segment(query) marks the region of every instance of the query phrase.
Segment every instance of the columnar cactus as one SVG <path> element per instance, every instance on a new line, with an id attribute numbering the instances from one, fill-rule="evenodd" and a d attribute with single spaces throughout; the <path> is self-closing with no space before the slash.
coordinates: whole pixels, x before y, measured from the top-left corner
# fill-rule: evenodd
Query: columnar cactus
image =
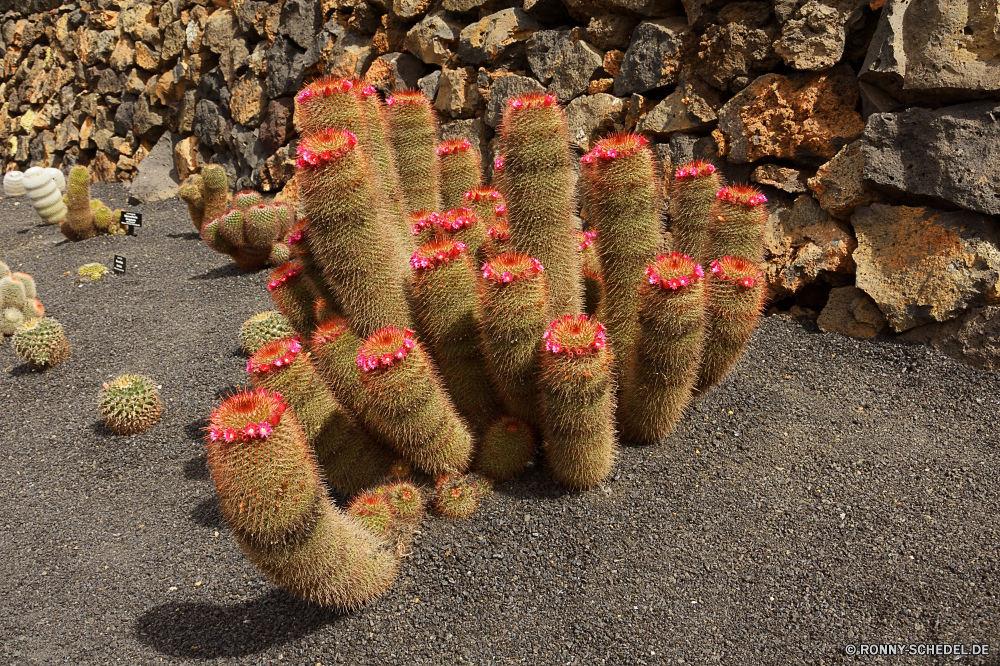
<path id="1" fill-rule="evenodd" d="M 223 512 L 237 540 L 253 562 L 273 580 L 298 596 L 342 612 L 354 609 L 381 595 L 391 584 L 399 563 L 392 554 L 383 550 L 376 536 L 335 508 L 323 494 L 316 459 L 306 443 L 302 430 L 280 395 L 260 390 L 238 394 L 225 401 L 210 417 L 208 441 L 208 464 Z"/>
<path id="2" fill-rule="evenodd" d="M 489 232 L 498 222 L 502 222 L 508 235 L 510 230 L 505 218 L 506 207 L 503 197 L 499 191 L 491 187 L 485 186 L 479 186 L 466 191 L 463 195 L 464 202 L 460 204 L 474 212 L 483 230 L 484 235 L 481 246 L 475 250 L 474 256 L 481 261 L 488 261 L 487 247 L 491 250 L 493 255 L 498 254 L 505 251 L 493 245 Z"/>
<path id="3" fill-rule="evenodd" d="M 663 439 L 674 427 L 688 405 L 701 361 L 706 298 L 703 269 L 688 256 L 676 253 L 659 257 L 644 270 L 648 280 L 640 290 L 639 328 L 632 361 L 626 367 L 618 413 L 622 436 L 626 440 L 639 443 L 654 443 Z"/>
<path id="4" fill-rule="evenodd" d="M 622 362 L 630 357 L 636 339 L 639 304 L 639 288 L 643 281 L 642 270 L 655 257 L 662 243 L 660 220 L 660 199 L 655 185 L 658 180 L 652 154 L 645 139 L 637 135 L 626 134 L 612 136 L 597 143 L 594 149 L 581 158 L 588 220 L 598 233 L 595 242 L 600 259 L 600 283 L 604 291 L 600 315 L 608 330 L 608 337 L 615 354 Z M 617 374 L 620 378 L 621 362 Z"/>
<path id="5" fill-rule="evenodd" d="M 717 194 L 724 184 L 714 164 L 702 161 L 695 161 L 683 166 L 674 173 L 671 194 L 671 209 L 673 244 L 673 249 L 692 258 L 697 262 L 704 261 L 708 250 L 708 225 L 717 208 Z"/>
<path id="6" fill-rule="evenodd" d="M 12 335 L 24 322 L 44 317 L 45 309 L 37 298 L 37 291 L 35 283 L 31 276 L 22 272 L 15 272 L 11 273 L 8 266 L 0 261 L 0 335 Z"/>
<path id="7" fill-rule="evenodd" d="M 308 335 L 316 325 L 313 293 L 303 275 L 303 266 L 296 262 L 289 262 L 277 268 L 270 275 L 271 279 L 267 287 L 271 296 L 281 313 L 295 331 L 303 335 Z"/>
<path id="8" fill-rule="evenodd" d="M 362 381 L 378 432 L 395 446 L 397 451 L 410 462 L 428 474 L 437 474 L 463 471 L 468 467 L 472 451 L 472 436 L 444 391 L 423 347 L 415 340 L 413 330 L 387 327 L 369 337 L 359 351 L 357 361 L 362 370 Z"/>
<path id="9" fill-rule="evenodd" d="M 511 249 L 536 258 L 547 268 L 552 312 L 557 315 L 580 313 L 582 306 L 581 270 L 575 234 L 578 229 L 574 216 L 573 170 L 570 161 L 569 134 L 566 118 L 552 94 L 535 94 L 511 99 L 504 110 L 502 125 L 503 175 L 499 188 L 505 198 L 511 230 Z"/>
<path id="10" fill-rule="evenodd" d="M 537 259 L 518 253 L 507 253 L 495 257 L 483 266 L 480 284 L 479 313 L 483 351 L 497 393 L 508 412 L 530 423 L 538 423 L 536 375 L 538 352 L 542 337 L 550 317 L 548 307 L 548 294 L 545 269 Z"/>
<path id="11" fill-rule="evenodd" d="M 482 176 L 481 155 L 467 138 L 442 142 L 436 150 L 439 159 L 441 182 L 441 207 L 445 209 L 459 208 L 465 205 L 465 194 L 481 186 Z"/>
<path id="12" fill-rule="evenodd" d="M 332 287 L 359 334 L 369 335 L 388 325 L 409 327 L 411 319 L 404 292 L 404 277 L 391 258 L 392 240 L 396 235 L 379 202 L 381 198 L 372 186 L 368 161 L 357 147 L 357 137 L 351 132 L 330 130 L 307 136 L 299 145 L 299 166 L 308 176 L 303 182 L 301 207 L 310 221 L 309 246 L 313 255 L 322 267 L 327 284 Z"/>
<path id="13" fill-rule="evenodd" d="M 91 174 L 85 166 L 74 166 L 70 171 L 66 195 L 64 199 L 67 212 L 60 228 L 61 233 L 71 240 L 84 240 L 99 234 L 118 234 L 125 233 L 119 225 L 121 210 L 113 211 L 99 200 L 91 200 L 90 195 Z M 54 181 L 52 187 L 56 187 Z"/>
<path id="14" fill-rule="evenodd" d="M 743 185 L 722 188 L 716 194 L 719 203 L 716 215 L 709 220 L 708 233 L 708 256 L 715 259 L 725 256 L 738 256 L 758 263 L 763 260 L 763 234 L 768 220 L 767 199 L 760 191 L 755 188 Z"/>
<path id="15" fill-rule="evenodd" d="M 18 197 L 27 193 L 23 183 L 23 174 L 21 171 L 13 170 L 5 173 L 3 182 L 4 196 L 9 197 Z"/>
<path id="16" fill-rule="evenodd" d="M 204 224 L 205 203 L 203 194 L 204 190 L 203 178 L 199 175 L 195 175 L 184 182 L 180 187 L 178 193 L 179 198 L 184 201 L 188 208 L 190 218 L 196 230 L 200 233 Z"/>
<path id="17" fill-rule="evenodd" d="M 576 234 L 578 242 L 577 247 L 581 254 L 582 271 L 584 283 L 584 313 L 593 315 L 597 313 L 599 307 L 604 298 L 605 290 L 604 283 L 601 275 L 600 262 L 594 243 L 599 232 L 593 231 L 580 231 Z"/>
<path id="18" fill-rule="evenodd" d="M 386 119 L 389 141 L 395 157 L 406 214 L 420 210 L 437 211 L 440 206 L 440 172 L 436 154 L 437 142 L 434 113 L 430 103 L 421 91 L 398 91 L 386 100 Z"/>
<path id="19" fill-rule="evenodd" d="M 612 375 L 613 356 L 606 345 L 605 326 L 585 315 L 564 315 L 546 330 L 540 364 L 539 385 L 544 411 L 544 425 L 543 450 L 553 479 L 569 489 L 587 489 L 603 481 L 612 470 L 616 449 L 616 439 L 614 423 L 615 403 L 615 387 Z"/>
<path id="20" fill-rule="evenodd" d="M 756 263 L 744 258 L 727 256 L 713 261 L 710 266 L 711 276 L 708 287 L 708 314 L 706 338 L 701 369 L 696 386 L 698 391 L 705 391 L 719 383 L 739 358 L 748 343 L 757 324 L 766 296 L 766 287 L 763 276 Z"/>
<path id="21" fill-rule="evenodd" d="M 422 245 L 412 256 L 411 262 L 414 272 L 413 291 L 422 328 L 442 374 L 445 386 L 452 397 L 458 410 L 476 430 L 483 429 L 496 415 L 496 406 L 489 384 L 487 369 L 479 344 L 476 277 L 466 245 L 460 241 L 446 238 Z"/>
<path id="22" fill-rule="evenodd" d="M 117 434 L 137 434 L 145 431 L 161 419 L 163 411 L 163 405 L 156 386 L 152 379 L 143 375 L 122 375 L 104 384 L 98 400 L 99 411 L 109 429 Z"/>
<path id="23" fill-rule="evenodd" d="M 41 370 L 54 367 L 63 362 L 70 354 L 70 348 L 65 334 L 62 327 L 55 319 L 46 317 L 27 321 L 17 328 L 13 335 L 12 341 L 16 353 L 32 367 Z"/>
<path id="24" fill-rule="evenodd" d="M 57 182 L 47 170 L 37 167 L 32 167 L 25 172 L 20 181 L 20 188 L 30 199 L 35 210 L 45 223 L 50 225 L 59 223 L 66 219 L 67 213 L 67 207 L 64 201 Z M 16 184 L 12 182 L 12 188 L 18 189 Z"/>
<path id="25" fill-rule="evenodd" d="M 217 164 L 211 164 L 204 167 L 201 174 L 201 197 L 203 204 L 202 214 L 204 220 L 211 220 L 226 211 L 230 203 L 230 198 L 228 186 L 228 177 L 223 167 Z"/>

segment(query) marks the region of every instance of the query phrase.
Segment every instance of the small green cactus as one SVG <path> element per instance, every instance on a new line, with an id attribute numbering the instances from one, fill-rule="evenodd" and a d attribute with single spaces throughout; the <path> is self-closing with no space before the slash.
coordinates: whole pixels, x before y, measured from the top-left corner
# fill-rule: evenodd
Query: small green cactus
<path id="1" fill-rule="evenodd" d="M 420 489 L 411 483 L 404 481 L 397 481 L 387 485 L 381 486 L 374 491 L 386 495 L 394 515 L 400 522 L 415 524 L 419 522 L 424 512 L 424 500 Z"/>
<path id="2" fill-rule="evenodd" d="M 295 332 L 284 315 L 274 310 L 258 313 L 242 324 L 239 334 L 239 338 L 242 351 L 247 355 L 252 355 L 263 346 L 269 342 L 294 336 Z"/>
<path id="3" fill-rule="evenodd" d="M 12 340 L 15 351 L 31 366 L 36 369 L 44 369 L 54 367 L 63 362 L 70 354 L 70 348 L 65 334 L 61 325 L 54 319 L 46 317 L 27 321 L 15 331 Z"/>
<path id="4" fill-rule="evenodd" d="M 114 433 L 128 435 L 142 433 L 160 420 L 163 412 L 162 402 L 155 384 L 149 377 L 142 375 L 122 375 L 105 384 L 99 396 L 99 411 L 109 429 Z"/>
<path id="5" fill-rule="evenodd" d="M 453 520 L 466 519 L 472 516 L 478 507 L 480 499 L 491 490 L 489 483 L 477 475 L 442 475 L 437 481 L 433 497 L 434 509 L 439 515 Z"/>
<path id="6" fill-rule="evenodd" d="M 537 440 L 531 427 L 522 420 L 512 416 L 504 416 L 494 422 L 484 434 L 476 455 L 475 466 L 476 470 L 498 483 L 503 483 L 519 475 L 535 455 L 537 448 Z"/>
<path id="7" fill-rule="evenodd" d="M 14 307 L 5 307 L 0 314 L 0 334 L 7 336 L 13 335 L 18 328 L 24 323 L 25 318 L 22 310 Z"/>
<path id="8" fill-rule="evenodd" d="M 77 280 L 80 282 L 90 282 L 99 280 L 105 275 L 109 273 L 109 269 L 100 263 L 89 263 L 82 266 L 78 269 Z"/>
<path id="9" fill-rule="evenodd" d="M 23 307 L 28 297 L 26 285 L 25 281 L 20 278 L 16 272 L 10 275 L 0 279 L 0 304 L 7 307 L 11 307 L 19 309 Z"/>
<path id="10" fill-rule="evenodd" d="M 348 504 L 347 513 L 355 518 L 368 530 L 377 535 L 384 535 L 388 533 L 393 524 L 393 511 L 388 496 L 372 491 L 368 491 L 359 494 Z"/>

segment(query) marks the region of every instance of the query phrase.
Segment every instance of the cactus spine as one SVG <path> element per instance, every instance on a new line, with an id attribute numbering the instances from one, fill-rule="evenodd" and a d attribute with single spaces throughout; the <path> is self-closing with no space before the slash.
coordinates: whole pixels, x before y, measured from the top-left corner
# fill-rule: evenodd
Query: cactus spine
<path id="1" fill-rule="evenodd" d="M 386 100 L 386 121 L 389 140 L 395 157 L 406 214 L 421 210 L 433 211 L 440 209 L 440 177 L 438 161 L 436 157 L 437 131 L 433 112 L 430 103 L 421 91 L 399 91 Z"/>
<path id="2" fill-rule="evenodd" d="M 594 291 L 602 283 L 604 292 L 600 314 L 608 329 L 608 337 L 615 354 L 621 360 L 615 376 L 620 378 L 624 361 L 629 358 L 636 339 L 639 304 L 639 288 L 643 281 L 642 269 L 654 259 L 662 243 L 660 224 L 660 202 L 655 184 L 657 180 L 652 153 L 648 148 L 646 139 L 637 135 L 615 135 L 598 142 L 592 151 L 581 158 L 588 221 L 597 229 L 596 245 L 599 256 L 600 283 L 590 278 L 587 287 Z"/>
<path id="3" fill-rule="evenodd" d="M 366 340 L 358 354 L 357 361 L 362 370 L 362 382 L 366 390 L 366 398 L 379 431 L 406 459 L 425 472 L 432 474 L 461 471 L 468 467 L 472 446 L 471 435 L 442 388 L 425 351 L 414 339 L 412 330 L 388 327 L 377 332 Z"/>
<path id="4" fill-rule="evenodd" d="M 392 555 L 382 550 L 376 538 L 352 519 L 335 509 L 323 495 L 316 462 L 300 428 L 280 395 L 264 391 L 239 393 L 222 404 L 211 416 L 208 441 L 208 464 L 221 506 L 238 542 L 253 562 L 273 580 L 292 593 L 319 604 L 342 611 L 352 610 L 376 598 L 390 586 L 399 564 Z"/>
<path id="5" fill-rule="evenodd" d="M 410 259 L 414 271 L 413 292 L 422 328 L 441 372 L 445 386 L 452 397 L 459 412 L 478 430 L 485 428 L 496 415 L 496 407 L 490 387 L 485 362 L 479 346 L 476 279 L 464 242 L 443 238 L 421 246 Z"/>
<path id="6" fill-rule="evenodd" d="M 694 161 L 683 166 L 674 173 L 671 195 L 670 212 L 672 223 L 673 249 L 692 258 L 699 263 L 705 261 L 708 250 L 708 225 L 717 208 L 717 193 L 723 186 L 722 178 L 713 164 L 702 161 Z"/>
<path id="7" fill-rule="evenodd" d="M 502 125 L 503 174 L 498 185 L 505 198 L 511 230 L 510 243 L 513 250 L 537 258 L 547 269 L 552 313 L 558 315 L 579 313 L 582 308 L 582 293 L 580 259 L 576 246 L 575 233 L 578 229 L 574 216 L 574 175 L 570 161 L 569 134 L 565 116 L 553 95 L 534 94 L 510 100 L 504 111 Z"/>
<path id="8" fill-rule="evenodd" d="M 303 139 L 299 146 L 299 168 L 309 174 L 302 186 L 302 207 L 310 221 L 309 248 L 323 269 L 326 281 L 335 291 L 343 307 L 359 334 L 367 336 L 388 325 L 405 326 L 410 325 L 410 315 L 404 292 L 404 277 L 393 261 L 386 261 L 386 248 L 392 248 L 394 232 L 379 205 L 380 197 L 373 189 L 367 160 L 357 147 L 357 136 L 347 131 L 326 130 Z"/>
<path id="9" fill-rule="evenodd" d="M 705 391 L 719 383 L 738 360 L 748 343 L 757 324 L 766 296 L 766 290 L 763 275 L 755 263 L 743 258 L 726 256 L 714 261 L 710 264 L 712 276 L 708 286 L 708 316 L 706 337 L 702 365 L 696 387 L 698 391 Z"/>
<path id="10" fill-rule="evenodd" d="M 693 386 L 698 376 L 703 340 L 705 300 L 704 270 L 688 256 L 673 253 L 659 256 L 644 272 L 648 279 L 640 291 L 639 331 L 631 362 L 627 365 L 618 413 L 622 436 L 626 440 L 641 443 L 654 443 L 663 439 L 674 427 L 689 403 Z"/>
<path id="11" fill-rule="evenodd" d="M 143 375 L 123 375 L 116 378 L 112 382 L 104 384 L 99 396 L 99 411 L 109 429 L 117 434 L 137 434 L 145 431 L 161 419 L 163 411 L 162 401 L 153 380 Z"/>
<path id="12" fill-rule="evenodd" d="M 436 149 L 439 161 L 441 178 L 441 207 L 445 209 L 457 208 L 465 205 L 465 194 L 481 185 L 482 177 L 481 157 L 478 150 L 466 139 L 444 141 Z"/>
<path id="13" fill-rule="evenodd" d="M 547 329 L 543 337 L 545 341 L 540 363 L 539 387 L 543 402 L 545 426 L 543 448 L 548 466 L 555 481 L 570 489 L 587 489 L 601 482 L 610 472 L 614 463 L 616 444 L 614 425 L 615 401 L 615 387 L 611 372 L 613 357 L 607 346 L 604 325 L 585 315 L 564 315 Z"/>
<path id="14" fill-rule="evenodd" d="M 547 288 L 543 266 L 538 260 L 523 254 L 509 253 L 500 255 L 483 265 L 479 299 L 482 346 L 494 387 L 508 412 L 530 423 L 538 423 L 535 376 L 539 343 L 549 320 L 547 305 Z"/>

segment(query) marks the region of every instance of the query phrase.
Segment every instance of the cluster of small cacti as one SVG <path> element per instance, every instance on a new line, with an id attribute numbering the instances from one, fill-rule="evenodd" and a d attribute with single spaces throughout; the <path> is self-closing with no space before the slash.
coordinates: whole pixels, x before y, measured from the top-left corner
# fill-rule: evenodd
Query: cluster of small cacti
<path id="1" fill-rule="evenodd" d="M 153 380 L 143 375 L 122 375 L 104 384 L 99 396 L 99 411 L 109 429 L 116 434 L 137 434 L 145 431 L 161 419 L 163 410 L 162 402 L 155 384 Z"/>
<path id="2" fill-rule="evenodd" d="M 381 101 L 373 88 L 351 81 L 322 78 L 296 96 L 295 123 L 299 130 L 300 220 L 290 237 L 291 261 L 275 269 L 268 289 L 296 335 L 261 347 L 247 366 L 256 388 L 282 393 L 301 424 L 302 437 L 332 487 L 350 496 L 378 484 L 401 462 L 438 481 L 430 503 L 444 516 L 470 516 L 490 482 L 466 475 L 471 468 L 498 483 L 520 474 L 539 453 L 554 480 L 571 489 L 587 489 L 605 481 L 613 468 L 619 435 L 636 442 L 659 442 L 672 431 L 693 394 L 717 383 L 739 357 L 760 314 L 763 294 L 758 262 L 766 213 L 762 195 L 748 188 L 725 188 L 712 164 L 688 164 L 675 174 L 672 197 L 675 247 L 666 247 L 655 161 L 645 139 L 629 134 L 608 137 L 582 158 L 581 188 L 587 232 L 578 227 L 570 140 L 565 114 L 550 94 L 512 99 L 505 107 L 492 187 L 482 185 L 479 158 L 468 141 L 438 143 L 433 112 L 423 94 L 406 91 Z M 375 532 L 391 523 L 391 513 L 375 493 L 357 497 L 351 509 Z M 262 459 L 255 480 L 279 472 Z M 234 485 L 224 474 L 217 474 L 221 494 Z M 280 579 L 292 591 L 304 589 L 300 580 Z"/>
<path id="3" fill-rule="evenodd" d="M 118 209 L 113 211 L 101 201 L 90 198 L 91 174 L 85 166 L 74 166 L 70 171 L 66 192 L 62 199 L 66 212 L 59 231 L 70 240 L 84 240 L 100 234 L 124 234 L 125 230 L 121 223 L 122 210 Z"/>
<path id="4" fill-rule="evenodd" d="M 77 277 L 77 282 L 92 282 L 100 279 L 109 272 L 109 269 L 100 263 L 88 263 L 78 268 Z"/>
<path id="5" fill-rule="evenodd" d="M 214 251 L 231 256 L 240 268 L 249 271 L 256 271 L 266 266 L 278 266 L 289 259 L 289 248 L 285 239 L 295 220 L 295 210 L 288 205 L 280 202 L 266 203 L 258 192 L 247 190 L 238 192 L 230 198 L 227 175 L 220 165 L 207 165 L 200 174 L 191 178 L 179 189 L 179 196 L 187 205 L 192 223 L 208 246 Z"/>
<path id="6" fill-rule="evenodd" d="M 35 282 L 30 275 L 20 272 L 11 272 L 8 266 L 0 260 L 0 335 L 5 336 L 14 334 L 18 327 L 26 322 L 42 318 L 45 312 L 43 305 L 37 297 L 37 290 Z"/>

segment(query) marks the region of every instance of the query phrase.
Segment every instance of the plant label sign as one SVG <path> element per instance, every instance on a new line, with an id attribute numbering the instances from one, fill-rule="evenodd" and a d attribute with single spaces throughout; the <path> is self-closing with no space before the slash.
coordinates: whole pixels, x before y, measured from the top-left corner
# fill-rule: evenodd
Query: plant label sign
<path id="1" fill-rule="evenodd" d="M 134 235 L 136 227 L 142 227 L 142 214 L 140 213 L 128 211 L 122 211 L 121 224 L 126 226 L 128 236 L 129 235 Z"/>
<path id="2" fill-rule="evenodd" d="M 127 261 L 125 257 L 117 255 L 115 255 L 112 269 L 114 274 L 125 274 Z"/>

